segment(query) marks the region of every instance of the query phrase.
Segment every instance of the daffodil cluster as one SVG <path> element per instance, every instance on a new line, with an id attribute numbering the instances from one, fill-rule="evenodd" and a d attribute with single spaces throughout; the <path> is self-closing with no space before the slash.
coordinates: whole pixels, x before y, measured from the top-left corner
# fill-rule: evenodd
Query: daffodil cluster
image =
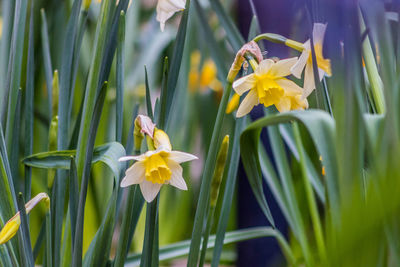
<path id="1" fill-rule="evenodd" d="M 254 59 L 250 62 L 253 68 L 254 72 L 233 82 L 233 88 L 236 93 L 230 104 L 226 112 L 231 112 L 238 102 L 239 96 L 247 92 L 247 94 L 239 106 L 236 116 L 241 117 L 249 113 L 255 105 L 262 104 L 266 107 L 274 105 L 280 113 L 292 110 L 300 110 L 309 108 L 307 98 L 316 87 L 314 78 L 311 41 L 308 40 L 303 44 L 280 36 L 278 41 L 301 52 L 300 57 L 296 57 L 275 61 L 271 59 L 260 59 L 260 53 L 259 49 L 254 49 L 254 42 L 247 44 L 251 49 L 245 48 L 238 52 L 237 58 L 243 58 L 246 52 L 250 52 L 257 60 Z M 324 37 L 326 28 L 326 24 L 316 23 L 313 29 L 313 39 L 316 62 L 318 69 L 319 81 L 325 76 L 331 76 L 331 71 L 330 60 L 324 58 L 322 50 Z M 303 88 L 287 78 L 288 76 L 292 75 L 300 79 L 304 69 L 304 81 Z M 231 70 L 234 68 L 237 74 L 238 64 L 233 64 Z M 244 59 L 240 60 L 235 59 L 241 65 Z M 270 34 L 274 37 L 278 35 Z"/>
<path id="2" fill-rule="evenodd" d="M 155 127 L 150 118 L 140 115 L 135 123 L 135 138 L 142 138 L 146 135 L 151 142 L 148 142 L 149 150 L 144 154 L 137 156 L 128 156 L 120 158 L 119 161 L 135 160 L 136 162 L 126 171 L 126 175 L 121 182 L 121 187 L 125 187 L 139 183 L 143 198 L 148 202 L 152 202 L 157 195 L 164 184 L 169 184 L 181 190 L 187 190 L 187 186 L 182 174 L 183 170 L 179 163 L 181 163 L 197 159 L 197 157 L 188 153 L 177 151 L 173 151 L 168 135 L 163 131 Z"/>

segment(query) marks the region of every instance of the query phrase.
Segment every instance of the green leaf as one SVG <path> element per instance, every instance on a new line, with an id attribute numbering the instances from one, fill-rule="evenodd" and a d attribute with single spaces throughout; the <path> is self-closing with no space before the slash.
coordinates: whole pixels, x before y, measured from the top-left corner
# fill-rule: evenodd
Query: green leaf
<path id="1" fill-rule="evenodd" d="M 82 266 L 82 261 L 83 233 L 84 215 L 84 211 L 86 200 L 91 168 L 93 156 L 95 139 L 105 99 L 108 83 L 104 83 L 98 96 L 93 110 L 93 116 L 89 127 L 88 138 L 86 145 L 85 151 L 85 155 L 83 159 L 84 164 L 82 172 L 81 180 L 81 184 L 77 216 L 76 229 L 74 243 L 73 248 L 72 261 L 72 265 L 78 267 Z M 119 182 L 119 172 L 116 172 L 116 177 L 117 185 Z M 116 158 L 113 158 L 112 161 L 116 161 Z M 107 162 L 111 159 L 106 158 Z M 78 170 L 77 168 L 78 178 L 79 176 Z M 103 251 L 103 254 L 107 251 Z"/>
<path id="2" fill-rule="evenodd" d="M 190 0 L 187 0 L 186 3 L 185 9 L 182 16 L 177 35 L 175 41 L 171 63 L 170 67 L 169 67 L 167 84 L 165 117 L 168 118 L 173 101 L 174 94 L 175 92 L 180 70 L 185 43 L 186 35 L 186 31 L 188 23 L 188 19 L 190 7 Z M 168 121 L 165 121 L 165 125 L 167 125 Z M 163 129 L 164 127 L 159 126 Z"/>
<path id="3" fill-rule="evenodd" d="M 148 79 L 148 75 L 146 65 L 145 68 L 145 77 L 146 95 L 146 104 L 147 114 L 153 121 L 153 112 L 151 102 L 151 96 L 149 84 Z"/>
<path id="4" fill-rule="evenodd" d="M 223 198 L 220 217 L 219 218 L 217 230 L 216 229 L 215 243 L 212 260 L 212 266 L 218 266 L 224 242 L 226 229 L 227 227 L 235 190 L 237 177 L 237 172 L 239 163 L 240 155 L 239 137 L 246 124 L 245 118 L 241 118 L 236 120 L 234 133 L 232 139 L 232 148 L 229 156 L 230 158 L 228 161 L 229 166 L 227 176 Z"/>
<path id="5" fill-rule="evenodd" d="M 295 111 L 272 115 L 258 120 L 249 125 L 243 133 L 241 139 L 241 144 L 245 145 L 248 138 L 255 138 L 256 134 L 261 128 L 276 124 L 286 123 L 295 120 L 300 122 L 305 126 L 314 142 L 318 152 L 322 157 L 322 164 L 324 165 L 326 172 L 326 181 L 327 195 L 331 207 L 332 217 L 335 221 L 340 217 L 335 217 L 338 213 L 338 180 L 335 140 L 335 123 L 331 116 L 327 113 L 322 111 L 310 109 L 306 111 Z M 250 157 L 254 157 L 253 153 L 258 150 L 256 146 L 253 150 L 248 149 L 248 154 Z M 242 152 L 243 158 L 245 153 Z M 260 170 L 259 164 L 257 169 Z M 254 159 L 257 163 L 258 160 Z"/>
<path id="6" fill-rule="evenodd" d="M 49 116 L 50 120 L 53 117 L 52 112 L 52 90 L 53 72 L 50 51 L 47 21 L 45 12 L 43 8 L 40 10 L 41 14 L 41 35 L 42 51 L 44 59 L 44 69 L 47 89 L 48 99 Z"/>
<path id="7" fill-rule="evenodd" d="M 233 48 L 234 51 L 238 51 L 244 43 L 245 42 L 238 29 L 235 25 L 230 16 L 228 16 L 224 9 L 219 0 L 210 0 L 211 5 L 213 10 L 215 11 L 222 26 L 226 32 L 226 35 L 229 42 Z"/>
<path id="8" fill-rule="evenodd" d="M 79 198 L 79 190 L 77 173 L 76 168 L 75 158 L 72 156 L 70 156 L 70 160 L 69 179 L 69 206 L 70 222 L 71 230 L 72 244 L 74 244 L 75 232 L 78 204 L 77 202 Z"/>
<path id="9" fill-rule="evenodd" d="M 201 238 L 203 228 L 206 214 L 211 182 L 212 174 L 215 166 L 215 162 L 217 154 L 218 148 L 218 141 L 222 136 L 222 123 L 225 116 L 225 112 L 228 101 L 232 88 L 232 84 L 228 81 L 227 87 L 224 91 L 218 110 L 216 119 L 213 130 L 212 137 L 209 149 L 207 155 L 202 177 L 201 181 L 200 192 L 196 212 L 192 234 L 192 238 L 188 260 L 188 266 L 192 267 L 196 266 L 198 261 Z"/>
<path id="10" fill-rule="evenodd" d="M 34 266 L 33 256 L 32 253 L 31 242 L 28 224 L 28 220 L 25 208 L 25 202 L 22 193 L 19 193 L 18 198 L 18 204 L 20 215 L 21 224 L 20 228 L 22 228 L 18 232 L 19 239 L 22 246 L 20 246 L 20 256 L 22 257 L 21 262 L 25 265 L 23 266 L 32 267 Z"/>
<path id="11" fill-rule="evenodd" d="M 25 141 L 24 148 L 24 155 L 27 156 L 32 154 L 33 148 L 33 116 L 34 110 L 33 106 L 34 94 L 34 37 L 34 4 L 32 1 L 31 5 L 30 16 L 29 39 L 28 49 L 27 70 L 25 97 L 24 110 L 25 108 L 25 132 L 24 137 Z M 31 199 L 31 170 L 28 166 L 25 170 L 25 182 L 24 195 L 25 199 Z"/>
<path id="12" fill-rule="evenodd" d="M 125 68 L 124 67 L 125 63 L 124 58 L 125 53 L 124 52 L 125 30 L 125 13 L 121 10 L 120 19 L 118 34 L 117 60 L 116 67 L 116 77 L 117 75 L 116 82 L 116 141 L 121 142 L 122 137 L 123 115 L 123 104 L 124 82 L 124 72 Z"/>
<path id="13" fill-rule="evenodd" d="M 280 240 L 280 233 L 272 228 L 268 227 L 256 227 L 252 228 L 234 231 L 226 233 L 224 241 L 224 244 L 236 243 L 247 240 L 265 237 L 276 237 Z M 160 248 L 159 261 L 169 260 L 188 255 L 189 251 L 189 247 L 191 243 L 191 240 L 186 240 L 165 246 Z M 138 265 L 140 260 L 141 254 L 135 254 L 128 257 L 127 262 L 133 266 Z M 215 235 L 211 235 L 209 239 L 207 247 L 212 248 L 214 247 L 215 239 Z"/>
<path id="14" fill-rule="evenodd" d="M 31 155 L 23 160 L 23 163 L 29 166 L 37 168 L 53 169 L 55 168 L 66 169 L 70 169 L 70 161 L 71 157 L 75 156 L 77 150 L 65 150 L 61 151 L 55 151 L 43 152 Z M 92 163 L 102 162 L 106 164 L 112 171 L 115 177 L 119 177 L 120 168 L 118 158 L 125 155 L 125 149 L 120 143 L 116 142 L 111 142 L 94 148 L 93 155 Z"/>

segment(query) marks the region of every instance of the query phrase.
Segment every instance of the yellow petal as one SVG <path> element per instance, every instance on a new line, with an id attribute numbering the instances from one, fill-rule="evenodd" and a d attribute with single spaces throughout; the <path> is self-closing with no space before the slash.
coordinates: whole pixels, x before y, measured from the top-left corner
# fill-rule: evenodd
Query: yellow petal
<path id="1" fill-rule="evenodd" d="M 239 96 L 251 89 L 256 85 L 256 79 L 254 74 L 250 74 L 250 75 L 245 76 L 235 81 L 232 86 L 234 90 Z"/>
<path id="2" fill-rule="evenodd" d="M 10 240 L 13 236 L 14 237 L 18 230 L 21 222 L 19 212 L 16 215 L 8 221 L 2 229 L 0 233 L 0 244 L 3 244 Z"/>
<path id="3" fill-rule="evenodd" d="M 277 84 L 283 88 L 285 92 L 286 95 L 297 95 L 302 94 L 303 90 L 302 88 L 292 81 L 285 78 L 283 78 L 275 80 Z"/>
<path id="4" fill-rule="evenodd" d="M 291 69 L 296 63 L 298 59 L 297 57 L 293 57 L 293 58 L 284 59 L 277 62 L 272 65 L 268 73 L 270 76 L 277 77 L 282 77 L 287 76 L 291 74 Z"/>
<path id="5" fill-rule="evenodd" d="M 171 151 L 172 149 L 172 148 L 169 137 L 168 136 L 165 132 L 159 129 L 155 128 L 154 133 L 153 142 L 154 140 L 154 145 L 156 149 L 165 149 Z"/>
<path id="6" fill-rule="evenodd" d="M 226 113 L 229 114 L 233 112 L 239 105 L 240 96 L 239 95 L 235 93 L 232 97 L 228 104 L 226 109 Z"/>
<path id="7" fill-rule="evenodd" d="M 246 96 L 240 105 L 236 114 L 236 117 L 242 117 L 250 112 L 254 106 L 258 104 L 259 102 L 257 95 L 257 93 L 253 90 L 251 90 Z"/>
<path id="8" fill-rule="evenodd" d="M 270 59 L 266 59 L 261 61 L 255 71 L 255 74 L 259 76 L 261 76 L 267 74 L 270 69 L 274 64 L 274 61 Z"/>

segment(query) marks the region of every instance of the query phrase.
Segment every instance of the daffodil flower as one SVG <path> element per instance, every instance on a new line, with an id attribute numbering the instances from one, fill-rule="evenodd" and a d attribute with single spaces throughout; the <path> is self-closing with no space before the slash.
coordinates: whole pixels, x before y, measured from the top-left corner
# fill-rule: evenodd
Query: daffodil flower
<path id="1" fill-rule="evenodd" d="M 157 13 L 157 19 L 160 23 L 161 32 L 162 31 L 164 31 L 166 21 L 171 17 L 177 12 L 185 9 L 186 1 L 187 0 L 158 0 L 157 9 L 156 7 Z"/>
<path id="2" fill-rule="evenodd" d="M 13 236 L 14 237 L 18 230 L 20 226 L 21 222 L 20 212 L 17 212 L 4 226 L 1 230 L 0 235 L 0 244 L 3 244 L 10 240 Z M 43 200 L 45 201 L 47 210 L 50 208 L 50 200 L 49 196 L 45 193 L 40 193 L 37 195 L 28 202 L 25 205 L 26 213 L 28 214 L 39 202 Z"/>
<path id="3" fill-rule="evenodd" d="M 187 190 L 187 186 L 182 174 L 182 168 L 179 163 L 181 163 L 197 159 L 197 157 L 188 153 L 177 151 L 172 151 L 172 147 L 170 143 L 169 138 L 166 133 L 159 129 L 155 129 L 153 139 L 156 150 L 151 150 L 139 156 L 128 156 L 120 158 L 119 161 L 137 160 L 126 172 L 126 175 L 121 182 L 121 187 L 126 187 L 135 184 L 139 184 L 144 199 L 148 202 L 152 202 L 160 190 L 162 185 L 169 184 L 181 190 Z"/>
<path id="4" fill-rule="evenodd" d="M 291 73 L 296 77 L 300 79 L 304 68 L 305 69 L 304 80 L 304 91 L 302 97 L 303 99 L 309 96 L 316 87 L 314 77 L 311 46 L 310 40 L 307 40 L 303 45 L 303 50 L 297 62 L 291 69 Z M 323 50 L 323 42 L 327 24 L 315 23 L 313 29 L 313 40 L 316 59 L 318 68 L 319 80 L 321 80 L 325 76 L 331 76 L 331 67 L 330 60 L 323 57 L 322 48 Z"/>
<path id="5" fill-rule="evenodd" d="M 267 107 L 273 105 L 275 105 L 279 112 L 283 112 L 291 110 L 304 109 L 308 107 L 308 103 L 306 99 L 300 99 L 303 92 L 302 88 L 284 77 L 290 75 L 290 69 L 297 61 L 297 57 L 276 61 L 269 59 L 262 60 L 253 73 L 237 80 L 233 84 L 233 88 L 238 95 L 241 95 L 246 92 L 249 91 L 249 92 L 240 105 L 236 114 L 237 117 L 241 117 L 249 113 L 255 105 L 260 103 Z"/>

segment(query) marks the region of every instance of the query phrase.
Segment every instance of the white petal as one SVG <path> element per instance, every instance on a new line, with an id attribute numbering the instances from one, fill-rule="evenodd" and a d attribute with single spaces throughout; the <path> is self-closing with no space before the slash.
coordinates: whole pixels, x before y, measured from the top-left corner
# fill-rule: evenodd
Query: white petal
<path id="1" fill-rule="evenodd" d="M 250 75 L 245 76 L 235 81 L 232 86 L 235 91 L 238 95 L 241 95 L 247 91 L 251 89 L 255 86 L 256 82 L 256 77 L 255 79 L 254 74 L 250 74 Z"/>
<path id="2" fill-rule="evenodd" d="M 162 184 L 155 183 L 153 184 L 152 182 L 145 180 L 140 184 L 140 188 L 143 196 L 146 201 L 150 203 L 151 202 L 152 202 L 159 192 L 162 185 Z"/>
<path id="3" fill-rule="evenodd" d="M 142 155 L 136 156 L 127 156 L 119 158 L 118 161 L 122 162 L 123 161 L 128 161 L 133 160 L 140 161 L 144 159 L 145 157 L 145 156 L 143 153 Z"/>
<path id="4" fill-rule="evenodd" d="M 298 58 L 296 57 L 292 57 L 294 58 L 291 58 L 280 60 L 271 66 L 269 73 L 273 76 L 278 77 L 282 77 L 287 76 L 291 74 L 291 68 L 295 65 L 298 60 Z"/>
<path id="5" fill-rule="evenodd" d="M 286 94 L 293 95 L 297 95 L 302 93 L 303 91 L 303 89 L 295 83 L 292 81 L 285 78 L 281 78 L 283 79 L 279 79 L 275 80 L 278 85 L 282 87 L 285 91 Z"/>
<path id="6" fill-rule="evenodd" d="M 307 64 L 305 69 L 304 82 L 303 88 L 304 88 L 302 99 L 303 99 L 309 96 L 315 88 L 314 74 L 313 71 L 312 64 Z"/>
<path id="7" fill-rule="evenodd" d="M 189 161 L 194 160 L 199 158 L 191 154 L 179 151 L 171 151 L 168 158 L 173 161 L 177 163 L 180 163 Z"/>
<path id="8" fill-rule="evenodd" d="M 143 162 L 137 162 L 134 164 L 126 171 L 125 176 L 121 182 L 120 186 L 122 187 L 126 187 L 134 184 L 138 184 L 142 182 L 145 178 L 145 167 Z"/>
<path id="9" fill-rule="evenodd" d="M 318 73 L 320 81 L 321 81 L 326 74 L 324 70 L 320 68 L 318 68 Z"/>
<path id="10" fill-rule="evenodd" d="M 185 2 L 187 1 L 181 0 L 159 0 L 157 6 L 157 21 L 159 21 L 161 30 L 162 32 L 164 29 L 165 23 L 168 19 L 174 15 L 174 13 L 179 11 L 185 8 Z"/>
<path id="11" fill-rule="evenodd" d="M 274 61 L 270 59 L 264 59 L 266 60 L 262 60 L 256 69 L 255 72 L 257 75 L 263 75 L 267 73 L 270 69 L 271 67 L 274 63 Z"/>
<path id="12" fill-rule="evenodd" d="M 301 74 L 303 71 L 308 59 L 309 55 L 309 51 L 308 49 L 304 49 L 302 53 L 295 64 L 292 66 L 290 70 L 293 75 L 297 78 L 299 79 L 301 78 Z"/>
<path id="13" fill-rule="evenodd" d="M 247 114 L 251 111 L 253 107 L 259 103 L 258 96 L 257 98 L 257 93 L 253 90 L 251 90 L 243 100 L 238 109 L 237 114 L 236 112 L 236 117 L 241 117 Z"/>
<path id="14" fill-rule="evenodd" d="M 183 190 L 187 190 L 187 186 L 182 174 L 183 171 L 181 166 L 177 163 L 172 161 L 173 160 L 169 160 L 168 163 L 168 165 L 172 173 L 171 176 L 169 183 L 173 186 L 179 189 Z"/>
<path id="15" fill-rule="evenodd" d="M 327 24 L 318 23 L 314 23 L 313 30 L 313 40 L 314 44 L 320 43 L 322 46 L 323 42 L 325 33 L 327 25 Z"/>

